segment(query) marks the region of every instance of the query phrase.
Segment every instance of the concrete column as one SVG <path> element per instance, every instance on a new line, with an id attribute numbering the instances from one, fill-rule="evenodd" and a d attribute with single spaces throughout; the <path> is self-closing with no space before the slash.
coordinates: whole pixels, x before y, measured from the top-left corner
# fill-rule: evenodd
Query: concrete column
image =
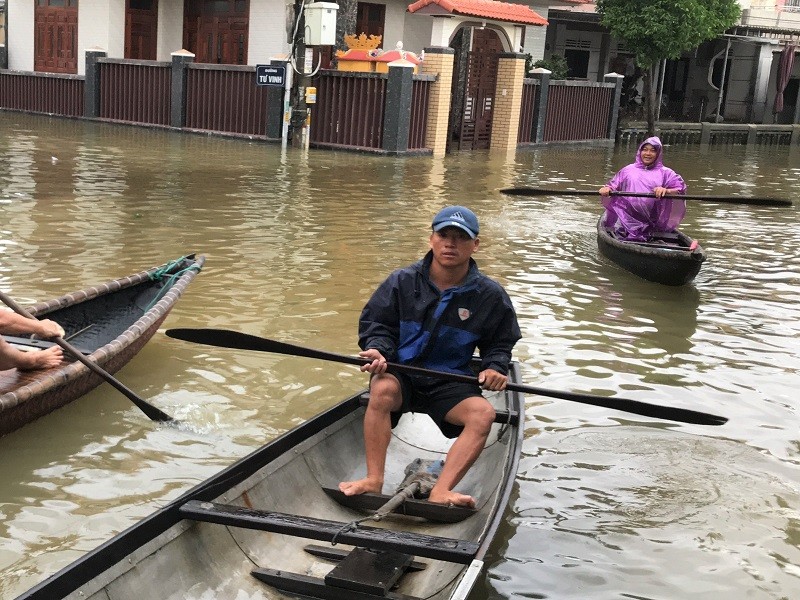
<path id="1" fill-rule="evenodd" d="M 194 61 L 195 55 L 184 49 L 171 53 L 172 60 L 171 71 L 171 109 L 170 124 L 172 127 L 181 128 L 185 126 L 186 122 L 186 93 L 187 65 Z"/>
<path id="2" fill-rule="evenodd" d="M 621 93 L 624 77 L 623 75 L 611 72 L 605 75 L 603 80 L 607 83 L 613 83 L 615 86 L 612 96 L 612 101 L 609 111 L 607 135 L 608 139 L 615 139 L 618 121 Z"/>
<path id="3" fill-rule="evenodd" d="M 432 151 L 434 157 L 443 157 L 446 152 L 450 106 L 454 52 L 453 48 L 436 46 L 424 49 L 425 56 L 421 65 L 423 73 L 436 75 L 436 81 L 431 85 L 426 130 L 426 147 Z"/>
<path id="4" fill-rule="evenodd" d="M 543 68 L 536 68 L 531 70 L 530 74 L 532 78 L 540 80 L 537 88 L 535 106 L 532 122 L 531 142 L 540 144 L 543 140 L 546 118 L 549 88 L 550 78 L 552 72 Z"/>
<path id="5" fill-rule="evenodd" d="M 402 59 L 388 63 L 389 72 L 384 113 L 382 149 L 391 154 L 399 154 L 408 150 L 408 146 L 411 117 L 413 76 L 414 64 Z"/>
<path id="6" fill-rule="evenodd" d="M 756 125 L 752 124 L 747 125 L 748 132 L 746 144 L 749 145 L 753 145 L 757 143 L 757 137 L 758 129 Z"/>
<path id="7" fill-rule="evenodd" d="M 600 75 L 609 69 L 611 46 L 611 36 L 608 32 L 601 34 L 601 43 L 597 76 L 597 81 L 602 82 L 605 77 Z"/>
<path id="8" fill-rule="evenodd" d="M 492 130 L 490 144 L 491 150 L 505 151 L 516 148 L 518 140 L 518 133 L 522 101 L 522 95 L 525 73 L 525 55 L 521 53 L 499 53 L 497 79 L 492 117 Z"/>
<path id="9" fill-rule="evenodd" d="M 93 48 L 85 50 L 85 75 L 84 98 L 84 116 L 88 118 L 98 118 L 100 115 L 100 74 L 99 59 L 107 57 L 107 52 L 99 48 Z"/>
<path id="10" fill-rule="evenodd" d="M 790 145 L 800 145 L 800 125 L 796 124 L 792 124 L 792 129 L 790 141 Z"/>
<path id="11" fill-rule="evenodd" d="M 771 43 L 757 44 L 754 57 L 754 62 L 751 89 L 752 101 L 750 118 L 750 122 L 758 124 L 763 124 L 768 113 L 767 108 L 767 100 L 769 83 L 773 60 L 773 49 L 776 45 L 775 40 L 770 40 Z"/>
<path id="12" fill-rule="evenodd" d="M 700 144 L 709 144 L 711 140 L 711 124 L 707 122 L 701 122 L 701 131 Z"/>

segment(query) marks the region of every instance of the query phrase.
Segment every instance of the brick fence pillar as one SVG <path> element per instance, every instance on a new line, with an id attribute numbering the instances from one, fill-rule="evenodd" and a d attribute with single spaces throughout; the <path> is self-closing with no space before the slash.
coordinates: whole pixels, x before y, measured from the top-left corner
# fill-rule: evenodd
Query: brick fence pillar
<path id="1" fill-rule="evenodd" d="M 431 86 L 429 101 L 425 146 L 431 150 L 434 157 L 443 157 L 446 152 L 451 95 L 454 49 L 447 47 L 430 47 L 424 49 L 424 59 L 421 64 L 422 72 L 426 74 L 436 75 L 436 80 Z"/>
<path id="2" fill-rule="evenodd" d="M 492 115 L 492 128 L 490 146 L 491 150 L 507 151 L 516 148 L 518 139 L 518 132 L 522 101 L 522 96 L 525 71 L 525 54 L 519 53 L 499 53 L 497 79 L 494 103 Z"/>

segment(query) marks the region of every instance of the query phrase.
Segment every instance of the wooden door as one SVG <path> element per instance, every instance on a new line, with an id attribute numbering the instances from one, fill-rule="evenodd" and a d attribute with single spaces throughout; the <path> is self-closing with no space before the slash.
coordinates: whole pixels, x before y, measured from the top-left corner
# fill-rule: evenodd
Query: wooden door
<path id="1" fill-rule="evenodd" d="M 497 78 L 499 55 L 502 50 L 502 43 L 497 33 L 489 29 L 475 29 L 473 30 L 472 49 L 468 55 L 467 71 L 461 127 L 459 139 L 459 149 L 488 149 L 490 145 L 493 110 Z"/>
<path id="2" fill-rule="evenodd" d="M 158 4 L 157 0 L 126 0 L 125 45 L 125 59 L 156 60 L 157 50 Z"/>
<path id="3" fill-rule="evenodd" d="M 78 0 L 37 0 L 34 15 L 34 70 L 58 73 L 77 73 L 77 46 Z"/>
<path id="4" fill-rule="evenodd" d="M 220 64 L 247 64 L 247 41 L 249 25 L 249 0 L 225 0 L 210 2 L 206 0 L 195 0 L 186 2 L 185 9 L 184 48 L 194 53 L 196 62 Z"/>
<path id="5" fill-rule="evenodd" d="M 364 33 L 368 38 L 371 34 L 383 38 L 384 32 L 386 6 L 383 4 L 376 4 L 372 3 L 358 2 L 357 8 L 355 36 Z M 383 40 L 381 47 L 385 49 L 385 40 Z"/>

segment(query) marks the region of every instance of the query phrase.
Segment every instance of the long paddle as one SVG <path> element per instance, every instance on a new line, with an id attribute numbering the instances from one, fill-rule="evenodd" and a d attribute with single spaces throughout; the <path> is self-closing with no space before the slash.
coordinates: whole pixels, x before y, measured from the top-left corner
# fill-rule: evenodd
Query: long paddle
<path id="1" fill-rule="evenodd" d="M 744 204 L 767 206 L 792 206 L 793 204 L 790 200 L 786 199 L 762 197 L 720 196 L 698 195 L 666 195 L 661 197 L 663 199 L 694 200 L 721 203 Z M 508 195 L 533 196 L 568 195 L 600 196 L 597 190 L 571 190 L 521 187 L 500 189 L 500 192 Z M 617 196 L 656 198 L 655 193 L 619 192 L 611 191 L 610 196 Z"/>
<path id="2" fill-rule="evenodd" d="M 138 396 L 131 390 L 98 365 L 86 358 L 83 353 L 61 337 L 51 339 L 64 350 L 92 371 L 101 377 L 127 397 L 152 420 L 162 422 L 176 420 Z M 5 293 L 0 290 L 0 300 L 22 317 L 37 319 Z"/>
<path id="3" fill-rule="evenodd" d="M 186 341 L 220 347 L 276 353 L 313 358 L 361 366 L 371 361 L 361 357 L 330 353 L 230 330 L 205 328 L 180 328 L 167 330 L 166 334 L 170 337 Z M 512 383 L 507 383 L 508 390 L 561 399 L 657 418 L 706 425 L 721 425 L 727 422 L 728 418 L 686 409 L 654 405 L 629 399 L 613 398 L 559 391 Z M 388 363 L 389 371 L 477 384 L 477 378 L 394 363 Z"/>

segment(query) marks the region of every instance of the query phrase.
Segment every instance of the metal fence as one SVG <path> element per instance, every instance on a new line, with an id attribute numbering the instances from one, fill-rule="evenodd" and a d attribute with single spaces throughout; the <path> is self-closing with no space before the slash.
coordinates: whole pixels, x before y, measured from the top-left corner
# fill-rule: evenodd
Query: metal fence
<path id="1" fill-rule="evenodd" d="M 75 75 L 6 71 L 0 71 L 0 107 L 7 109 L 41 113 L 71 117 L 79 117 L 84 115 L 84 77 Z"/>
<path id="2" fill-rule="evenodd" d="M 328 71 L 321 71 L 317 84 L 317 102 L 312 111 L 310 141 L 316 145 L 331 146 L 345 146 L 357 149 L 370 149 L 377 150 L 382 148 L 384 112 L 388 75 L 379 73 Z"/>
<path id="3" fill-rule="evenodd" d="M 169 126 L 170 120 L 171 64 L 167 62 L 145 61 L 137 61 L 103 58 L 98 61 L 100 70 L 100 118 L 127 122 Z"/>
<path id="4" fill-rule="evenodd" d="M 77 117 L 85 117 L 223 133 L 265 139 L 279 139 L 283 114 L 283 88 L 256 85 L 255 66 L 196 64 L 191 60 L 166 62 L 110 59 L 100 55 L 91 62 L 87 52 L 87 76 L 0 71 L 0 108 Z M 396 153 L 392 143 L 407 134 L 407 146 L 398 151 L 425 151 L 431 88 L 435 78 L 431 75 L 414 75 L 404 94 L 411 94 L 405 120 L 386 118 L 387 91 L 395 88 L 396 74 L 327 71 L 319 73 L 314 79 L 317 89 L 317 104 L 313 105 L 309 140 L 316 146 Z M 609 138 L 615 85 L 583 82 L 550 82 L 525 80 L 517 141 L 522 144 L 556 141 L 570 141 Z M 393 135 L 386 134 L 388 125 Z"/>
<path id="5" fill-rule="evenodd" d="M 614 86 L 598 84 L 577 85 L 573 82 L 559 82 L 550 82 L 543 138 L 544 142 L 601 139 L 608 137 L 608 124 L 614 90 Z"/>
<path id="6" fill-rule="evenodd" d="M 186 128 L 267 137 L 268 104 L 271 99 L 270 88 L 255 85 L 256 75 L 256 66 L 198 64 L 188 64 L 186 90 Z M 274 100 L 281 103 L 280 95 L 276 94 Z"/>

